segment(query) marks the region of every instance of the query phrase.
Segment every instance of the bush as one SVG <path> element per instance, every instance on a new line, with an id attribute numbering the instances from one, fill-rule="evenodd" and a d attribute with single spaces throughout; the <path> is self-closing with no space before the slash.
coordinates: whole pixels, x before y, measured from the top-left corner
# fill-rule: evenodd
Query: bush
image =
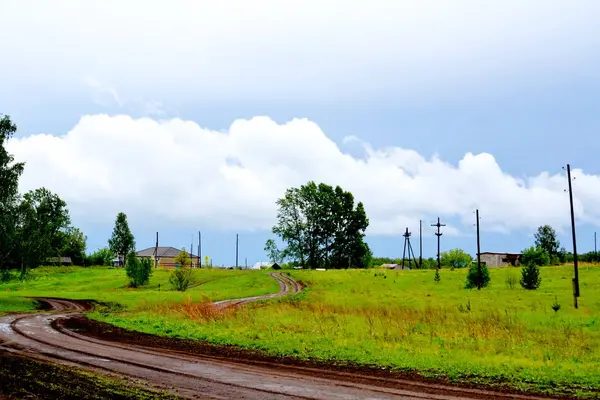
<path id="1" fill-rule="evenodd" d="M 468 271 L 466 281 L 465 288 L 469 289 L 476 288 L 480 289 L 488 286 L 491 280 L 490 276 L 489 271 L 486 265 L 481 262 L 479 267 L 476 263 L 472 263 Z"/>
<path id="2" fill-rule="evenodd" d="M 439 273 L 439 269 L 436 268 L 434 278 L 435 283 L 440 282 L 441 278 Z"/>
<path id="3" fill-rule="evenodd" d="M 534 290 L 540 287 L 541 281 L 540 270 L 538 265 L 533 264 L 529 264 L 522 268 L 522 276 L 520 282 L 521 286 L 525 289 L 530 290 Z"/>
<path id="4" fill-rule="evenodd" d="M 101 248 L 92 253 L 86 257 L 86 264 L 90 266 L 112 266 L 112 263 L 115 256 L 112 251 L 108 248 Z"/>
<path id="5" fill-rule="evenodd" d="M 145 284 L 148 283 L 152 272 L 152 262 L 150 259 L 146 258 L 139 259 L 136 255 L 134 251 L 133 251 L 128 254 L 125 268 L 127 276 L 130 278 L 130 286 L 136 288 Z"/>
<path id="6" fill-rule="evenodd" d="M 193 270 L 188 267 L 182 267 L 173 270 L 169 278 L 169 282 L 174 290 L 184 292 L 189 287 L 193 280 Z"/>
<path id="7" fill-rule="evenodd" d="M 550 265 L 550 258 L 547 252 L 540 247 L 532 246 L 522 251 L 521 263 L 524 265 L 534 265 L 541 266 Z"/>

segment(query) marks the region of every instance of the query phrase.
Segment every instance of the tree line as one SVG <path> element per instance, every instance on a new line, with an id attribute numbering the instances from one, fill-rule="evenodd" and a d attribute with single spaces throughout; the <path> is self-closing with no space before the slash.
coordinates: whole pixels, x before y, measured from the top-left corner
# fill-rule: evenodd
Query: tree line
<path id="1" fill-rule="evenodd" d="M 19 192 L 19 180 L 25 169 L 25 162 L 15 162 L 14 156 L 6 151 L 6 142 L 17 132 L 17 126 L 5 114 L 0 120 L 0 280 L 5 281 L 12 279 L 10 269 L 20 270 L 20 278 L 26 277 L 28 270 L 44 263 L 60 262 L 60 257 L 70 257 L 74 263 L 84 264 L 87 237 L 79 229 L 72 226 L 66 203 L 58 195 L 43 187 L 32 190 L 22 195 Z"/>

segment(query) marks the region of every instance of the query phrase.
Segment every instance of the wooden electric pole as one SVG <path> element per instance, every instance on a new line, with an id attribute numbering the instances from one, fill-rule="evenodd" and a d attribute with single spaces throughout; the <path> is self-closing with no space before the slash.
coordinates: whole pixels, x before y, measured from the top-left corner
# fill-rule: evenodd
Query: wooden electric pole
<path id="1" fill-rule="evenodd" d="M 573 200 L 572 189 L 572 182 L 571 175 L 570 164 L 567 164 L 568 189 L 569 193 L 570 207 L 571 220 L 572 234 L 573 244 L 574 266 L 573 290 L 574 302 L 574 306 L 577 310 L 578 306 L 578 298 L 580 295 L 579 285 L 578 264 L 578 260 L 576 244 L 576 234 L 574 212 Z"/>
<path id="2" fill-rule="evenodd" d="M 236 234 L 236 254 L 235 259 L 236 265 L 235 265 L 237 269 L 238 265 L 238 258 L 239 240 L 239 234 Z"/>
<path id="3" fill-rule="evenodd" d="M 201 252 L 201 231 L 199 231 L 198 234 L 199 239 L 198 242 L 198 267 L 201 267 L 202 263 Z"/>
<path id="4" fill-rule="evenodd" d="M 422 268 L 422 220 L 420 220 L 419 237 L 419 255 L 420 253 L 419 260 L 419 268 Z"/>
<path id="5" fill-rule="evenodd" d="M 440 218 L 438 216 L 437 224 L 432 224 L 431 226 L 437 227 L 437 230 L 435 234 L 437 237 L 437 269 L 441 269 L 440 254 L 440 236 L 441 238 L 442 234 L 440 231 L 440 227 L 445 226 L 447 226 L 445 224 L 441 224 L 440 222 Z"/>
<path id="6" fill-rule="evenodd" d="M 481 269 L 480 250 L 480 243 L 479 212 L 477 208 L 476 211 L 476 220 L 477 242 L 477 262 L 479 278 L 477 282 L 478 289 L 480 290 L 482 285 L 482 273 Z"/>
<path id="7" fill-rule="evenodd" d="M 157 268 L 158 266 L 158 232 L 156 232 L 156 242 L 154 256 L 154 267 Z"/>

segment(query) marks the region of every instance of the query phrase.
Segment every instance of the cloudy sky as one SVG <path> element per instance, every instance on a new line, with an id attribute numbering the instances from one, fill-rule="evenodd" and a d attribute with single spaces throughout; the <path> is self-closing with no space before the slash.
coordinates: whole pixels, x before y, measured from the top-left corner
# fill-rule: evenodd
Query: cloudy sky
<path id="1" fill-rule="evenodd" d="M 367 238 L 377 256 L 401 256 L 405 227 L 418 236 L 419 219 L 424 221 L 424 256 L 436 255 L 432 224 L 439 216 L 445 224 L 442 248 L 461 247 L 475 255 L 474 210 L 480 208 L 483 251 L 519 251 L 530 244 L 537 225 L 551 224 L 559 231 L 562 244 L 571 249 L 567 179 L 562 167 L 572 164 L 579 249 L 593 250 L 593 232 L 600 229 L 600 24 L 600 1 L 509 0 L 404 1 L 233 1 L 63 1 L 5 0 L 0 3 L 0 53 L 3 57 L 0 79 L 0 113 L 10 115 L 20 129 L 8 149 L 27 164 L 20 190 L 45 186 L 68 201 L 73 221 L 87 233 L 89 251 L 106 245 L 117 211 L 127 212 L 139 249 L 152 246 L 158 230 L 162 245 L 189 246 L 202 229 L 204 251 L 219 265 L 235 262 L 235 234 L 240 233 L 240 261 L 251 263 L 265 259 L 263 246 L 276 217 L 275 201 L 288 188 L 313 180 L 341 186 L 363 202 L 371 221 Z"/>

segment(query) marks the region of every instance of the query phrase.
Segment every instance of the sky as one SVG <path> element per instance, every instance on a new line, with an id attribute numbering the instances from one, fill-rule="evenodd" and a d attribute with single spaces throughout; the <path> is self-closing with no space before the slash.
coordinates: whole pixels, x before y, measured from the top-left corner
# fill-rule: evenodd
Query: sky
<path id="1" fill-rule="evenodd" d="M 536 227 L 548 223 L 557 230 L 562 246 L 572 250 L 567 176 L 563 168 L 571 164 L 578 251 L 594 250 L 594 231 L 600 231 L 600 112 L 600 2 L 589 0 L 391 1 L 182 1 L 81 1 L 5 0 L 0 3 L 0 54 L 4 54 L 0 79 L 0 113 L 9 115 L 19 128 L 7 149 L 27 165 L 20 184 L 21 192 L 44 186 L 67 201 L 73 223 L 87 234 L 89 252 L 107 245 L 117 212 L 126 212 L 139 249 L 153 246 L 158 231 L 160 245 L 197 249 L 198 232 L 202 231 L 202 255 L 210 255 L 214 265 L 234 265 L 236 238 L 239 234 L 239 264 L 267 261 L 263 247 L 276 220 L 276 201 L 287 189 L 313 180 L 343 187 L 364 203 L 370 221 L 366 238 L 376 256 L 401 257 L 406 227 L 412 232 L 413 247 L 418 250 L 419 220 L 423 226 L 423 256 L 434 257 L 437 251 L 433 223 L 442 219 L 441 251 L 459 247 L 475 256 L 475 210 L 479 208 L 482 251 L 518 252 L 532 244 Z"/>

